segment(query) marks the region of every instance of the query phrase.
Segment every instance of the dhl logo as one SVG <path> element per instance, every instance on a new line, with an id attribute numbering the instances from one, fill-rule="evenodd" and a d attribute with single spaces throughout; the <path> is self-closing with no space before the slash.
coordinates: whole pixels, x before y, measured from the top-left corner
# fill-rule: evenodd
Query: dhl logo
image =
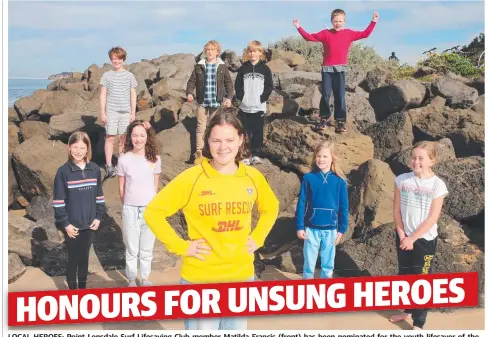
<path id="1" fill-rule="evenodd" d="M 212 227 L 212 231 L 217 232 L 223 232 L 238 231 L 243 229 L 243 226 L 239 226 L 240 222 L 240 220 L 233 220 L 229 221 L 220 221 L 217 223 L 217 227 Z"/>
<path id="2" fill-rule="evenodd" d="M 200 192 L 199 196 L 203 196 L 214 195 L 215 193 L 210 190 L 203 190 L 205 191 L 201 191 L 201 194 Z"/>

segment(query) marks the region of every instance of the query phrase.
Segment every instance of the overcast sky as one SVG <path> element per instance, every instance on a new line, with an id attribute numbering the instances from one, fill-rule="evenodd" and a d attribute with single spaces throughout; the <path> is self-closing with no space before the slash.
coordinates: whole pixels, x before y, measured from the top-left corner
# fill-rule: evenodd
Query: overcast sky
<path id="1" fill-rule="evenodd" d="M 321 1 L 270 1 L 266 2 L 240 1 L 205 2 L 201 1 L 155 1 L 147 2 L 115 1 L 99 2 L 85 1 L 43 2 L 8 1 L 8 36 L 9 77 L 44 77 L 64 71 L 83 71 L 93 63 L 100 65 L 108 61 L 107 51 L 113 46 L 121 44 L 128 52 L 128 63 L 138 62 L 143 58 L 152 59 L 164 54 L 172 54 L 182 52 L 199 53 L 207 40 L 214 39 L 220 41 L 224 49 L 231 49 L 240 54 L 250 40 L 259 40 L 265 44 L 287 36 L 299 35 L 291 22 L 296 16 L 307 31 L 316 32 L 330 26 L 330 12 L 336 8 L 343 8 L 347 14 L 346 27 L 362 31 L 369 23 L 375 10 L 380 13 L 380 20 L 372 35 L 362 43 L 375 48 L 380 55 L 387 58 L 394 50 L 401 61 L 413 64 L 421 57 L 422 52 L 433 47 L 444 49 L 460 44 L 467 44 L 484 30 L 484 1 L 380 1 L 343 1 L 339 2 Z"/>

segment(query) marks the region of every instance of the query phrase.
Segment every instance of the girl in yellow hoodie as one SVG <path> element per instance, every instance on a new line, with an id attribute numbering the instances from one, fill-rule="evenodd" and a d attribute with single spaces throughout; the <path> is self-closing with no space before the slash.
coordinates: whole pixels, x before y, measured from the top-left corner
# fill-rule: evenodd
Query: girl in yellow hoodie
<path id="1" fill-rule="evenodd" d="M 201 164 L 185 170 L 160 191 L 147 207 L 144 216 L 147 224 L 158 238 L 173 253 L 184 257 L 181 273 L 181 283 L 215 283 L 248 281 L 254 279 L 254 252 L 263 245 L 265 239 L 275 222 L 279 209 L 279 202 L 263 175 L 255 168 L 244 165 L 241 160 L 249 157 L 244 127 L 232 112 L 222 112 L 215 115 L 211 120 L 205 134 L 203 153 L 206 157 Z M 243 318 L 228 318 L 185 320 L 186 330 L 247 330 L 247 320 Z M 189 240 L 185 240 L 179 236 L 165 219 L 181 210 L 187 222 Z M 256 202 L 259 215 L 259 220 L 254 230 L 250 230 L 252 211 Z"/>

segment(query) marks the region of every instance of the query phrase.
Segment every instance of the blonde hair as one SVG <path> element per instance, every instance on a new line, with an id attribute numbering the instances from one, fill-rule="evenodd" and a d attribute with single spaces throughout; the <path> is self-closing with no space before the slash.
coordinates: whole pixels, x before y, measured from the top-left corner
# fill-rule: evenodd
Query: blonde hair
<path id="1" fill-rule="evenodd" d="M 122 47 L 118 46 L 110 49 L 108 53 L 110 60 L 114 55 L 118 58 L 116 59 L 121 59 L 124 61 L 126 60 L 127 54 L 127 53 Z"/>
<path id="2" fill-rule="evenodd" d="M 317 147 L 314 152 L 313 158 L 312 169 L 315 170 L 320 170 L 316 165 L 316 159 L 320 151 L 327 149 L 330 150 L 331 156 L 332 156 L 331 171 L 337 175 L 338 176 L 344 179 L 347 183 L 348 181 L 345 174 L 344 173 L 340 168 L 337 162 L 339 160 L 335 152 L 335 143 L 329 140 L 328 140 L 321 142 Z"/>
<path id="3" fill-rule="evenodd" d="M 87 148 L 87 152 L 84 159 L 87 164 L 91 159 L 92 155 L 91 146 L 91 142 L 89 137 L 86 132 L 78 131 L 77 131 L 70 135 L 70 136 L 68 140 L 68 145 L 69 147 L 74 144 L 80 141 L 84 143 L 85 144 Z M 70 150 L 68 156 L 70 160 L 73 160 L 73 158 Z"/>
<path id="4" fill-rule="evenodd" d="M 217 51 L 217 55 L 220 55 L 221 53 L 221 46 L 219 42 L 215 40 L 209 40 L 204 46 L 204 51 L 205 53 L 205 49 L 210 46 L 214 47 Z"/>
<path id="5" fill-rule="evenodd" d="M 436 146 L 435 142 L 429 141 L 420 141 L 413 146 L 412 151 L 418 148 L 424 149 L 431 160 L 433 160 L 432 161 L 434 165 L 437 161 L 437 155 Z"/>
<path id="6" fill-rule="evenodd" d="M 247 47 L 244 51 L 243 60 L 243 62 L 250 60 L 250 52 L 254 50 L 257 50 L 261 52 L 262 53 L 260 59 L 260 60 L 265 61 L 266 59 L 265 49 L 264 48 L 260 41 L 254 40 L 252 41 L 250 41 Z"/>
<path id="7" fill-rule="evenodd" d="M 332 11 L 331 16 L 331 22 L 335 16 L 342 15 L 345 17 L 346 15 L 345 11 L 341 9 L 336 9 Z"/>

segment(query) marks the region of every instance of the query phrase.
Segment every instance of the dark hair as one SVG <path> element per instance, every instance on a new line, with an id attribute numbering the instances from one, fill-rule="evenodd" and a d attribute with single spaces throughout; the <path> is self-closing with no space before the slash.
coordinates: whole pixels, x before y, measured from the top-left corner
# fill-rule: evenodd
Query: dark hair
<path id="1" fill-rule="evenodd" d="M 340 9 L 336 9 L 332 11 L 331 16 L 331 22 L 332 20 L 335 16 L 340 15 L 346 16 L 346 14 L 344 10 Z"/>
<path id="2" fill-rule="evenodd" d="M 157 162 L 158 148 L 158 143 L 156 139 L 156 135 L 154 129 L 150 126 L 149 122 L 140 120 L 136 120 L 129 124 L 127 128 L 124 146 L 124 152 L 126 153 L 132 151 L 134 147 L 132 143 L 131 136 L 133 131 L 136 126 L 142 126 L 146 130 L 147 136 L 147 141 L 145 147 L 145 158 L 149 161 L 153 163 Z"/>
<path id="3" fill-rule="evenodd" d="M 86 146 L 87 148 L 87 152 L 84 158 L 85 162 L 88 163 L 91 159 L 92 155 L 91 146 L 91 142 L 89 137 L 87 133 L 81 131 L 77 131 L 70 135 L 70 136 L 68 140 L 68 145 L 69 147 L 79 141 L 83 142 Z M 68 156 L 70 160 L 74 160 L 71 154 L 71 152 L 70 151 Z"/>
<path id="4" fill-rule="evenodd" d="M 211 160 L 212 158 L 209 147 L 209 140 L 210 134 L 213 128 L 218 125 L 231 125 L 236 129 L 239 136 L 243 136 L 243 141 L 239 149 L 235 159 L 236 163 L 246 158 L 249 158 L 251 153 L 248 148 L 248 138 L 245 130 L 242 124 L 233 111 L 233 108 L 229 108 L 215 114 L 211 119 L 206 129 L 204 137 L 204 144 L 203 155 Z"/>

